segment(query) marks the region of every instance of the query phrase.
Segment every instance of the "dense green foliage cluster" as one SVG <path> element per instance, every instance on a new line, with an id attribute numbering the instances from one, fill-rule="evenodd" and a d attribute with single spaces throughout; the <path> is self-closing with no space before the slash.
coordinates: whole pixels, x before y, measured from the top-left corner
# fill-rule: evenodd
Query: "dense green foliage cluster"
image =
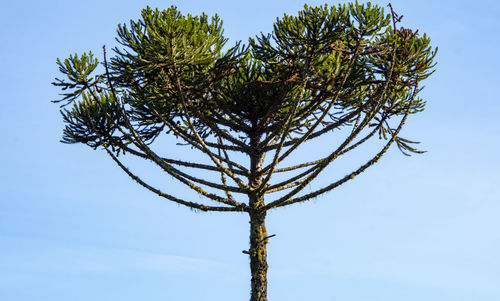
<path id="1" fill-rule="evenodd" d="M 429 38 L 420 36 L 408 29 L 393 29 L 391 16 L 377 6 L 352 4 L 335 6 L 306 7 L 296 16 L 286 15 L 276 21 L 272 34 L 263 34 L 249 41 L 249 46 L 238 44 L 227 48 L 221 20 L 217 17 L 182 15 L 175 7 L 162 11 L 147 8 L 142 13 L 142 19 L 118 27 L 118 41 L 124 48 L 117 47 L 107 67 L 109 73 L 87 78 L 98 64 L 91 53 L 72 57 L 60 63 L 62 73 L 68 75 L 68 80 L 60 80 L 56 84 L 73 91 L 64 98 L 71 101 L 79 97 L 88 101 L 76 103 L 71 110 L 63 111 L 67 125 L 64 142 L 83 142 L 95 147 L 101 143 L 91 129 L 90 121 L 82 106 L 90 107 L 91 117 L 100 133 L 114 134 L 101 137 L 104 142 L 113 138 L 127 143 L 128 137 L 113 128 L 121 126 L 114 97 L 119 97 L 124 112 L 144 139 L 150 142 L 165 130 L 166 122 L 178 123 L 190 133 L 184 120 L 188 113 L 202 137 L 214 134 L 228 140 L 238 149 L 245 150 L 243 144 L 230 137 L 226 130 L 235 131 L 237 137 L 247 138 L 255 123 L 258 133 L 267 138 L 264 144 L 280 134 L 286 123 L 291 133 L 302 133 L 311 128 L 318 117 L 328 113 L 321 125 L 342 121 L 336 127 L 349 124 L 362 111 L 377 107 L 377 120 L 383 133 L 388 130 L 383 122 L 394 116 L 421 111 L 425 101 L 414 97 L 414 87 L 431 73 L 433 54 Z M 98 98 L 100 105 L 93 104 Z"/>

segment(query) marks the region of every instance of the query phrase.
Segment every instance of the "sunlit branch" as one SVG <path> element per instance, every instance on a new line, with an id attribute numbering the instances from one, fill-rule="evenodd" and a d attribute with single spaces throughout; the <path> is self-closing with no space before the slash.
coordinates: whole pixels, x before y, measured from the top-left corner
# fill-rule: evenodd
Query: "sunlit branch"
<path id="1" fill-rule="evenodd" d="M 122 164 L 114 154 L 109 149 L 105 143 L 103 145 L 110 156 L 121 169 L 131 178 L 136 182 L 147 189 L 160 196 L 178 204 L 186 206 L 195 209 L 203 211 L 217 211 L 221 212 L 226 211 L 239 212 L 243 212 L 247 210 L 246 205 L 240 206 L 227 207 L 213 206 L 209 206 L 197 203 L 185 201 L 163 192 L 146 183 L 137 176 L 131 172 L 130 172 L 128 168 Z"/>
<path id="2" fill-rule="evenodd" d="M 377 162 L 389 148 L 396 139 L 405 122 L 409 112 L 406 112 L 396 131 L 392 133 L 392 138 L 386 144 L 379 153 L 376 154 L 373 158 L 353 172 L 352 172 L 345 176 L 341 179 L 325 187 L 300 197 L 296 198 L 291 198 L 287 200 L 281 202 L 271 203 L 266 207 L 267 210 L 289 205 L 300 202 L 306 201 L 316 197 L 322 194 L 332 190 L 348 181 L 354 179 L 358 175 Z"/>
<path id="3" fill-rule="evenodd" d="M 301 179 L 303 178 L 312 172 L 317 168 L 318 164 L 316 164 L 316 165 L 301 173 L 277 184 L 271 185 L 263 190 L 264 193 L 271 193 L 291 188 L 296 186 L 302 183 Z M 320 163 L 321 161 L 317 162 Z"/>
<path id="4" fill-rule="evenodd" d="M 173 121 L 167 120 L 160 116 L 158 116 L 170 130 L 187 142 L 192 146 L 204 152 L 203 146 L 199 144 L 195 136 L 190 135 L 176 124 Z M 231 172 L 242 175 L 247 175 L 249 171 L 244 167 L 234 162 L 229 162 L 224 158 L 212 153 L 213 156 L 219 160 L 227 164 L 230 164 L 240 170 L 235 170 L 230 168 Z M 220 149 L 234 150 L 231 146 L 221 146 Z M 208 143 L 207 146 L 218 149 L 220 148 L 211 143 Z M 217 171 L 221 170 L 217 166 Z M 151 109 L 156 112 L 153 108 Z"/>
<path id="5" fill-rule="evenodd" d="M 286 172 L 302 168 L 320 163 L 326 160 L 329 157 L 324 157 L 324 158 L 312 161 L 299 164 L 287 167 L 275 169 L 273 173 L 279 173 Z M 365 142 L 370 138 L 379 130 L 381 125 L 379 124 L 378 126 L 374 128 L 371 132 L 354 144 L 348 147 L 342 151 L 340 152 L 339 156 L 344 154 L 356 148 Z M 355 126 L 351 132 L 355 130 L 357 128 L 358 122 L 356 122 Z"/>
<path id="6" fill-rule="evenodd" d="M 227 186 L 227 184 L 226 175 L 223 173 L 225 172 L 220 171 L 221 181 L 223 185 L 223 186 Z M 228 189 L 225 190 L 228 200 L 229 199 L 234 199 L 232 195 L 230 190 Z M 220 153 L 223 151 L 220 149 L 218 150 L 218 154 L 221 158 L 222 154 Z M 218 138 L 218 143 L 222 145 L 222 139 L 220 138 Z M 227 154 L 224 150 L 225 157 L 228 158 Z"/>
<path id="7" fill-rule="evenodd" d="M 136 182 L 142 186 L 158 195 L 176 203 L 195 209 L 206 211 L 236 211 L 240 212 L 246 210 L 246 205 L 243 204 L 231 207 L 226 207 L 208 206 L 192 202 L 185 201 L 181 199 L 176 198 L 171 195 L 164 193 L 143 181 L 139 177 L 134 174 L 117 158 L 109 148 L 107 144 L 103 142 L 101 138 L 102 134 L 96 129 L 91 116 L 87 109 L 85 109 L 88 118 L 93 132 L 96 133 L 101 145 L 103 146 L 108 154 L 123 171 L 131 178 Z M 222 199 L 218 202 L 225 203 Z"/>
<path id="8" fill-rule="evenodd" d="M 139 148 L 149 156 L 149 158 L 169 174 L 198 193 L 208 198 L 218 202 L 234 206 L 236 207 L 245 205 L 232 200 L 225 199 L 211 193 L 207 192 L 200 187 L 187 180 L 195 181 L 204 185 L 225 191 L 222 185 L 215 184 L 186 174 L 166 163 L 162 161 L 160 157 L 146 145 L 140 136 L 132 126 L 128 117 L 124 112 L 123 103 L 120 107 L 119 111 L 127 128 L 135 139 Z M 118 101 L 115 91 L 110 79 L 109 73 L 107 69 L 107 64 L 105 51 L 104 47 L 104 61 L 109 87 L 114 98 Z"/>
<path id="9" fill-rule="evenodd" d="M 125 113 L 123 113 L 123 107 L 118 111 L 120 111 L 125 122 L 125 126 L 131 133 L 134 138 L 133 140 L 135 145 L 141 149 L 148 157 L 148 159 L 160 166 L 163 170 L 176 179 L 198 193 L 214 201 L 234 206 L 242 206 L 245 204 L 238 203 L 233 200 L 228 200 L 211 193 L 207 192 L 200 187 L 188 181 L 188 180 L 224 191 L 230 189 L 239 193 L 246 193 L 242 189 L 233 187 L 227 187 L 201 179 L 192 176 L 181 171 L 162 161 L 160 157 L 145 144 L 133 127 Z M 99 136 L 103 136 L 101 132 L 96 132 Z"/>
<path id="10" fill-rule="evenodd" d="M 338 148 L 329 155 L 327 159 L 319 164 L 314 172 L 306 178 L 303 182 L 290 192 L 284 196 L 266 205 L 266 209 L 272 208 L 286 201 L 299 192 L 323 171 L 329 163 L 336 159 L 339 155 L 355 138 L 361 131 L 370 121 L 374 117 L 378 111 L 383 105 L 383 101 L 382 101 L 391 81 L 392 73 L 394 66 L 395 59 L 395 55 L 396 51 L 394 49 L 392 59 L 392 65 L 389 74 L 388 79 L 385 84 L 383 91 L 380 92 L 380 96 L 371 113 L 366 115 L 364 119 L 361 123 L 346 139 Z"/>
<path id="11" fill-rule="evenodd" d="M 291 166 L 282 168 L 278 168 L 274 170 L 274 173 L 279 173 L 286 172 L 302 168 L 313 165 L 317 164 L 326 159 L 324 158 L 322 159 L 321 159 L 304 163 Z"/>
<path id="12" fill-rule="evenodd" d="M 340 94 L 340 92 L 348 77 L 350 73 L 353 64 L 355 60 L 355 55 L 354 55 L 348 65 L 347 71 L 343 79 L 342 78 L 341 86 L 337 92 L 337 94 L 327 107 L 321 117 L 317 121 L 301 138 L 296 141 L 294 141 L 292 145 L 283 155 L 279 156 L 279 152 L 277 150 L 275 155 L 275 159 L 273 163 L 263 168 L 263 173 L 267 172 L 267 176 L 266 178 L 268 181 L 272 173 L 277 164 L 283 160 L 290 154 L 310 136 L 328 113 L 332 106 L 335 102 Z M 284 138 L 281 144 L 280 149 L 284 146 L 285 143 Z M 357 49 L 359 46 L 359 42 L 356 47 Z M 267 184 L 266 180 L 263 185 Z"/>
<path id="13" fill-rule="evenodd" d="M 184 161 L 161 157 L 160 159 L 165 162 L 171 164 L 186 167 L 218 172 L 220 172 L 219 168 L 209 165 L 191 162 Z M 135 149 L 131 148 L 121 141 L 121 138 L 117 137 L 107 136 L 109 139 L 113 139 L 113 145 L 118 146 L 125 153 L 130 153 L 138 157 L 145 159 L 150 159 L 146 154 Z M 248 174 L 247 172 L 241 171 L 238 169 L 230 168 L 234 173 L 240 175 L 247 176 Z M 125 133 L 119 128 L 124 135 L 131 136 Z M 135 140 L 129 140 L 136 145 Z M 130 136 L 128 139 L 132 139 Z"/>

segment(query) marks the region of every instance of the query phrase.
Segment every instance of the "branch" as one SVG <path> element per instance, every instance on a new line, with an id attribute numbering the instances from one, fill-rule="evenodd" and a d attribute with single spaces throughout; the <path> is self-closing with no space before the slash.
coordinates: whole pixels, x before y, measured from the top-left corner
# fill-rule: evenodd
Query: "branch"
<path id="1" fill-rule="evenodd" d="M 177 135 L 181 137 L 185 141 L 189 143 L 189 144 L 203 152 L 205 152 L 203 146 L 199 144 L 196 140 L 196 138 L 185 131 L 172 121 L 170 120 L 165 120 L 154 108 L 150 108 L 162 121 L 165 125 Z M 249 171 L 244 167 L 234 162 L 226 161 L 226 159 L 217 155 L 212 153 L 213 156 L 219 160 L 226 163 L 238 168 L 239 170 L 230 169 L 232 173 L 243 175 L 248 175 Z M 224 146 L 218 147 L 211 143 L 206 142 L 207 146 L 216 148 L 217 149 L 221 148 L 224 150 L 229 150 L 240 151 L 240 149 L 235 149 L 230 146 Z M 218 167 L 216 171 L 219 171 Z"/>
<path id="2" fill-rule="evenodd" d="M 130 123 L 128 117 L 124 112 L 124 108 L 119 109 L 121 115 L 125 122 L 125 125 L 134 137 L 133 143 L 146 153 L 146 158 L 157 164 L 159 166 L 166 172 L 173 177 L 198 193 L 214 201 L 233 206 L 235 207 L 246 206 L 246 205 L 235 201 L 222 198 L 214 194 L 207 192 L 200 187 L 186 180 L 189 180 L 195 182 L 214 188 L 225 191 L 228 187 L 207 181 L 188 175 L 166 163 L 162 161 L 162 159 L 146 145 Z M 94 132 L 99 135 L 99 137 L 108 135 L 99 132 L 94 128 Z M 233 188 L 236 192 L 245 193 L 241 188 Z"/>
<path id="3" fill-rule="evenodd" d="M 91 124 L 92 129 L 97 135 L 101 145 L 104 147 L 108 154 L 127 175 L 142 186 L 162 197 L 179 204 L 189 207 L 193 209 L 197 209 L 203 211 L 231 211 L 240 212 L 247 211 L 247 206 L 243 204 L 243 206 L 226 207 L 208 206 L 192 202 L 185 201 L 172 196 L 168 194 L 164 193 L 150 185 L 146 183 L 133 173 L 125 166 L 121 162 L 113 153 L 109 148 L 107 144 L 102 141 L 102 134 L 96 130 L 93 120 L 87 108 L 85 107 L 86 112 Z"/>
<path id="4" fill-rule="evenodd" d="M 160 159 L 165 162 L 171 164 L 192 168 L 194 168 L 212 171 L 221 172 L 217 167 L 209 165 L 191 162 L 184 161 L 161 157 Z M 118 136 L 117 139 L 113 139 L 113 144 L 121 149 L 125 153 L 127 152 L 144 159 L 150 159 L 146 154 L 134 149 L 129 147 L 125 143 L 124 144 Z M 242 171 L 235 169 L 231 168 L 232 172 L 240 175 L 247 176 L 249 172 Z M 118 127 L 121 133 L 125 135 L 130 139 L 131 137 L 121 129 Z M 129 140 L 136 145 L 135 140 Z M 114 137 L 108 136 L 109 139 L 116 138 Z M 237 167 L 242 167 L 238 165 Z"/>
<path id="5" fill-rule="evenodd" d="M 284 145 L 287 136 L 289 135 L 292 124 L 291 121 L 295 116 L 296 111 L 305 93 L 308 77 L 308 73 L 310 66 L 310 62 L 311 58 L 309 52 L 306 58 L 304 73 L 304 77 L 303 82 L 302 89 L 296 101 L 293 105 L 292 109 L 288 115 L 282 127 L 279 128 L 284 128 L 281 134 L 281 140 L 275 151 L 275 154 L 272 163 L 268 167 L 261 171 L 262 174 L 266 174 L 265 178 L 261 182 L 257 190 L 261 190 L 266 186 L 270 179 L 272 175 L 274 170 L 280 161 L 282 160 L 283 156 L 280 157 L 280 153 Z M 280 134 L 280 130 L 274 135 L 278 136 Z M 263 173 L 265 169 L 270 170 L 266 173 Z"/>
<path id="6" fill-rule="evenodd" d="M 225 211 L 238 212 L 243 212 L 247 211 L 246 205 L 242 206 L 232 207 L 208 206 L 197 203 L 185 201 L 177 198 L 171 195 L 165 193 L 153 187 L 146 183 L 137 176 L 130 172 L 128 168 L 122 164 L 118 158 L 111 152 L 106 144 L 103 145 L 108 153 L 118 166 L 131 178 L 139 184 L 149 190 L 162 197 L 179 204 L 186 206 L 190 208 L 199 210 L 204 211 L 217 211 L 221 212 Z"/>
<path id="7" fill-rule="evenodd" d="M 180 83 L 180 78 L 179 80 L 175 59 L 173 63 L 174 68 L 174 72 L 177 86 L 183 106 L 187 121 L 191 131 L 193 132 L 198 142 L 202 147 L 203 152 L 209 156 L 210 158 L 219 168 L 236 182 L 240 188 L 249 190 L 251 188 L 242 181 L 234 174 L 228 169 L 223 166 L 219 160 L 215 156 L 208 148 L 204 140 L 201 138 L 196 129 L 191 122 L 187 108 L 187 106 L 182 89 Z"/>
<path id="8" fill-rule="evenodd" d="M 238 118 L 224 106 L 219 106 L 218 108 L 222 109 L 223 113 L 222 115 L 216 110 L 210 110 L 210 112 L 216 116 L 220 122 L 220 123 L 229 127 L 236 131 L 247 133 L 250 131 L 250 127 Z M 211 88 L 214 88 L 210 86 L 210 93 L 216 103 L 221 103 L 224 101 L 219 99 L 216 92 Z M 223 115 L 224 114 L 228 115 L 228 118 L 224 118 Z"/>
<path id="9" fill-rule="evenodd" d="M 337 100 L 343 87 L 345 84 L 349 75 L 352 70 L 353 65 L 357 56 L 357 52 L 359 48 L 359 41 L 357 41 L 356 49 L 348 65 L 347 70 L 341 82 L 341 84 L 336 94 L 324 110 L 322 116 L 320 116 L 312 127 L 299 139 L 290 141 L 282 146 L 287 146 L 292 145 L 292 147 L 285 152 L 279 159 L 278 162 L 280 162 L 284 159 L 299 146 L 305 141 L 321 135 L 322 134 L 330 130 L 335 128 L 354 117 L 360 111 L 358 110 L 353 112 L 347 116 L 323 129 L 319 134 L 313 133 L 317 126 L 321 124 L 333 105 Z M 336 74 L 340 65 L 338 63 L 336 71 L 333 73 Z M 267 171 L 271 165 L 264 168 L 264 171 Z M 276 148 L 273 146 L 268 148 L 269 150 Z M 333 83 L 335 81 L 335 77 L 332 80 Z M 314 134 L 316 136 L 311 137 Z"/>
<path id="10" fill-rule="evenodd" d="M 139 135 L 132 126 L 128 117 L 124 112 L 123 103 L 119 111 L 119 112 L 124 120 L 125 125 L 134 137 L 137 144 L 134 142 L 141 150 L 145 152 L 149 159 L 156 163 L 159 166 L 166 172 L 193 190 L 206 197 L 215 201 L 236 207 L 246 206 L 245 204 L 236 202 L 236 201 L 222 198 L 214 194 L 206 192 L 200 187 L 186 180 L 186 179 L 200 183 L 217 189 L 224 190 L 223 186 L 190 176 L 162 161 L 160 157 L 154 152 L 144 143 Z M 106 71 L 107 80 L 113 96 L 117 101 L 118 99 L 110 78 L 107 64 L 105 48 L 104 49 L 104 64 Z"/>
<path id="11" fill-rule="evenodd" d="M 308 166 L 317 164 L 326 159 L 324 158 L 322 159 L 321 159 L 304 163 L 288 167 L 276 169 L 275 168 L 274 173 L 286 172 L 301 168 L 307 167 Z"/>
<path id="12" fill-rule="evenodd" d="M 300 179 L 306 176 L 317 168 L 318 165 L 317 165 L 293 177 L 282 182 L 268 187 L 263 190 L 264 193 L 271 193 L 291 188 L 300 185 L 303 181 L 298 179 Z M 299 181 L 295 182 L 293 182 L 297 180 L 299 180 Z"/>
<path id="13" fill-rule="evenodd" d="M 223 186 L 227 187 L 227 184 L 226 177 L 223 171 L 220 171 L 221 177 L 221 181 L 223 185 Z M 226 189 L 225 191 L 228 199 L 233 199 L 233 198 L 229 189 Z M 227 160 L 230 161 L 228 158 L 227 152 L 225 150 L 224 153 Z M 218 138 L 218 143 L 222 145 L 222 139 L 220 138 Z M 221 157 L 221 149 L 219 149 L 218 152 L 219 157 Z M 229 165 L 228 167 L 230 167 Z"/>
<path id="14" fill-rule="evenodd" d="M 327 157 L 321 159 L 297 165 L 285 168 L 280 169 L 276 169 L 275 172 L 285 172 L 309 166 L 316 165 L 296 176 L 277 184 L 268 187 L 264 189 L 264 193 L 271 193 L 288 189 L 300 185 L 305 179 L 295 182 L 294 181 L 298 180 L 315 170 L 319 165 L 321 163 L 328 159 Z M 370 138 L 377 132 L 381 125 L 380 124 L 376 127 L 368 134 L 358 142 L 340 152 L 339 156 L 344 154 L 360 145 Z"/>
<path id="15" fill-rule="evenodd" d="M 186 162 L 178 160 L 175 160 L 163 158 L 162 159 L 171 164 L 194 168 L 203 169 L 207 170 L 221 172 L 219 171 L 221 170 L 216 167 L 208 165 L 196 163 Z M 248 174 L 248 173 L 233 169 L 234 168 L 229 167 L 230 169 L 233 173 L 245 176 L 249 175 Z"/>
<path id="16" fill-rule="evenodd" d="M 299 192 L 323 171 L 326 167 L 330 163 L 337 158 L 344 149 L 360 132 L 369 122 L 373 118 L 383 105 L 382 99 L 386 93 L 388 88 L 391 81 L 392 73 L 394 68 L 394 64 L 396 56 L 396 51 L 394 50 L 393 52 L 391 68 L 386 82 L 382 91 L 380 91 L 380 96 L 371 113 L 366 115 L 364 119 L 358 127 L 354 129 L 348 138 L 334 151 L 327 157 L 325 161 L 319 163 L 314 173 L 312 174 L 306 179 L 296 188 L 289 193 L 277 200 L 272 202 L 265 206 L 265 210 L 279 206 L 280 204 L 288 201 L 291 197 Z"/>
<path id="17" fill-rule="evenodd" d="M 398 127 L 394 132 L 392 131 L 390 132 L 392 136 L 388 143 L 384 147 L 379 153 L 370 160 L 355 171 L 347 175 L 342 179 L 314 192 L 305 195 L 294 199 L 290 198 L 283 200 L 283 198 L 277 201 L 272 202 L 265 207 L 265 210 L 276 208 L 300 202 L 305 201 L 318 196 L 329 191 L 350 180 L 353 179 L 369 167 L 376 163 L 385 153 L 396 139 L 398 139 L 398 135 L 406 121 L 407 118 L 410 112 L 411 104 L 415 97 L 419 87 L 415 85 L 407 110 Z M 369 136 L 373 135 L 373 131 L 368 135 Z M 286 196 L 290 196 L 294 194 L 289 194 Z M 382 120 L 379 126 L 381 126 Z"/>
<path id="18" fill-rule="evenodd" d="M 183 176 L 195 182 L 214 188 L 225 191 L 228 189 L 233 192 L 236 192 L 246 194 L 246 192 L 240 188 L 231 186 L 221 185 L 196 178 L 184 173 L 177 169 L 172 167 L 173 171 L 178 173 L 178 175 Z M 189 162 L 182 161 L 159 157 L 159 159 L 166 163 L 188 167 L 207 170 L 220 172 L 219 168 L 208 165 Z M 134 155 L 144 159 L 150 160 L 157 163 L 144 153 L 138 151 L 127 146 L 121 142 L 115 140 L 112 145 L 116 145 L 125 152 L 128 152 Z M 114 137 L 107 136 L 108 139 Z M 246 175 L 245 173 L 241 173 L 239 174 Z"/>
<path id="19" fill-rule="evenodd" d="M 266 210 L 272 209 L 289 205 L 300 202 L 306 201 L 332 190 L 348 181 L 354 179 L 358 175 L 377 162 L 382 157 L 392 144 L 396 140 L 398 135 L 404 124 L 409 113 L 407 111 L 395 132 L 394 132 L 392 137 L 389 141 L 379 153 L 366 163 L 353 172 L 345 176 L 341 179 L 325 187 L 305 195 L 301 197 L 295 198 L 291 198 L 287 200 L 280 203 L 274 202 L 266 206 Z"/>

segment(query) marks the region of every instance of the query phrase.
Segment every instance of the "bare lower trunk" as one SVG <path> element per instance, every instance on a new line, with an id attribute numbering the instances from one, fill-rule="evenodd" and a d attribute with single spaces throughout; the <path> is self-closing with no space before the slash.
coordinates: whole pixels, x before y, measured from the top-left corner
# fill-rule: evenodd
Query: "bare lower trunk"
<path id="1" fill-rule="evenodd" d="M 250 217 L 250 247 L 248 254 L 250 258 L 251 280 L 251 297 L 250 301 L 267 301 L 267 271 L 268 267 L 267 262 L 266 246 L 268 241 L 268 236 L 266 231 L 265 222 L 266 212 L 261 209 L 265 206 L 264 199 L 264 194 L 255 190 L 248 194 L 249 200 L 249 204 L 251 209 L 249 213 Z M 257 148 L 262 135 L 255 132 L 249 134 L 252 151 L 250 154 L 250 166 L 249 185 L 254 188 L 259 187 L 262 183 L 262 179 L 261 167 L 266 154 Z M 257 129 L 257 119 L 252 120 L 252 129 Z"/>
<path id="2" fill-rule="evenodd" d="M 267 262 L 267 256 L 266 247 L 268 239 L 265 224 L 265 211 L 264 213 L 250 214 L 250 250 L 249 250 L 251 274 L 251 297 L 250 301 L 267 301 L 267 271 L 268 267 Z"/>

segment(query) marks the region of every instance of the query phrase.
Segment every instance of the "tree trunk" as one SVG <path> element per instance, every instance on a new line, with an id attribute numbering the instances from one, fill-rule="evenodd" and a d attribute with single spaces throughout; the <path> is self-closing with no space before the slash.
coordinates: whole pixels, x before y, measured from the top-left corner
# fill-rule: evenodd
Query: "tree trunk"
<path id="1" fill-rule="evenodd" d="M 268 268 L 267 261 L 266 247 L 268 240 L 265 224 L 266 211 L 261 209 L 265 206 L 264 199 L 264 195 L 260 192 L 254 190 L 248 193 L 249 201 L 249 205 L 251 209 L 249 213 L 250 219 L 250 247 L 248 254 L 250 258 L 251 280 L 251 297 L 250 301 L 267 301 L 267 272 Z M 261 185 L 263 178 L 261 173 L 261 169 L 266 153 L 258 149 L 258 145 L 262 136 L 254 131 L 249 134 L 250 140 L 250 144 L 252 151 L 249 153 L 250 157 L 250 165 L 249 186 L 255 189 Z M 257 120 L 253 119 L 252 124 L 253 131 L 257 128 Z"/>
<path id="2" fill-rule="evenodd" d="M 267 301 L 267 272 L 268 268 L 266 247 L 268 240 L 265 224 L 265 212 L 255 213 L 250 213 L 250 247 L 249 251 L 251 274 L 251 297 L 250 301 Z"/>

